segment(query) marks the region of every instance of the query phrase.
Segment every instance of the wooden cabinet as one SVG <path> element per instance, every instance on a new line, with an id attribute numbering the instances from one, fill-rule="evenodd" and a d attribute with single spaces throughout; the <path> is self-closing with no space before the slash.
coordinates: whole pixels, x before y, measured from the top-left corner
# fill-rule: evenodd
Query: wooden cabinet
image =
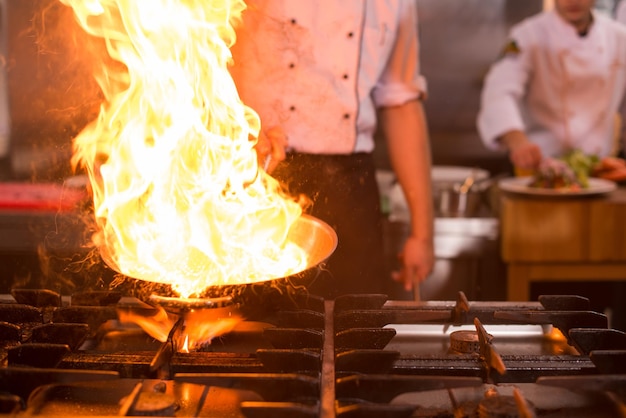
<path id="1" fill-rule="evenodd" d="M 507 266 L 507 300 L 529 300 L 531 282 L 546 281 L 626 281 L 626 189 L 621 188 L 607 195 L 574 197 L 541 197 L 507 194 L 501 196 L 501 210 L 500 214 L 502 257 Z"/>

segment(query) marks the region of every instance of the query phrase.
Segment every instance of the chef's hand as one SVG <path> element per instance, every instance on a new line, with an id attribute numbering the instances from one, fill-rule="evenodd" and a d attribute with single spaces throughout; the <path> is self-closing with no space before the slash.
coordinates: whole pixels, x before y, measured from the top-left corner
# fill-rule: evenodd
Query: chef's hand
<path id="1" fill-rule="evenodd" d="M 411 236 L 406 241 L 402 252 L 398 257 L 402 264 L 401 270 L 392 272 L 392 279 L 397 282 L 403 283 L 405 290 L 409 291 L 413 289 L 414 285 L 417 285 L 427 279 L 432 271 L 434 263 L 434 253 L 432 240 L 426 240 Z"/>
<path id="2" fill-rule="evenodd" d="M 514 167 L 526 170 L 533 170 L 538 167 L 542 159 L 542 155 L 539 146 L 531 142 L 523 132 L 518 130 L 514 130 L 506 133 L 500 138 L 500 142 L 509 150 L 509 158 Z"/>
<path id="3" fill-rule="evenodd" d="M 260 133 L 256 146 L 257 156 L 259 165 L 264 168 L 267 173 L 271 173 L 275 169 L 277 165 L 285 159 L 285 150 L 288 144 L 288 140 L 287 136 L 279 126 L 274 126 Z"/>

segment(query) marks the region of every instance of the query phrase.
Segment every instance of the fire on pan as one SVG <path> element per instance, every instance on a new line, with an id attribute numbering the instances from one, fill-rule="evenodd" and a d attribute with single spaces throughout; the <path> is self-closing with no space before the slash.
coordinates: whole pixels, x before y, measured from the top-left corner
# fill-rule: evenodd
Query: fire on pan
<path id="1" fill-rule="evenodd" d="M 298 275 L 325 260 L 334 250 L 337 238 L 333 230 L 321 221 L 303 214 L 307 199 L 303 196 L 290 196 L 259 162 L 256 147 L 262 124 L 256 112 L 242 103 L 229 71 L 230 47 L 235 41 L 233 23 L 246 7 L 243 0 L 170 2 L 97 1 L 59 0 L 72 8 L 77 21 L 103 54 L 97 60 L 103 63 L 96 73 L 104 98 L 99 116 L 74 139 L 73 163 L 87 172 L 90 181 L 98 230 L 93 239 L 105 263 L 123 276 L 162 285 L 180 298 L 199 297 L 209 289 L 227 290 L 227 286 L 259 283 Z"/>
<path id="2" fill-rule="evenodd" d="M 138 324 L 150 335 L 164 343 L 173 342 L 178 350 L 186 351 L 210 341 L 215 337 L 228 332 L 245 317 L 259 316 L 259 312 L 273 309 L 272 304 L 267 301 L 278 294 L 293 292 L 306 285 L 317 277 L 319 267 L 335 249 L 337 242 L 336 233 L 326 223 L 307 215 L 302 215 L 291 228 L 287 238 L 306 253 L 307 264 L 304 269 L 288 276 L 258 283 L 237 284 L 210 287 L 196 298 L 183 298 L 179 296 L 164 296 L 175 294 L 169 285 L 149 284 L 138 288 L 136 296 L 148 303 L 160 309 L 156 315 L 146 317 L 129 312 L 119 311 L 120 320 Z M 119 280 L 135 280 L 125 278 Z"/>

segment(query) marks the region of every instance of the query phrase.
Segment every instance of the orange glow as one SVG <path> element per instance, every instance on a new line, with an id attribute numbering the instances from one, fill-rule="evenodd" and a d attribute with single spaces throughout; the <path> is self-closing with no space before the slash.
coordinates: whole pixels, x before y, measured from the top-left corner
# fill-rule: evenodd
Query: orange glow
<path id="1" fill-rule="evenodd" d="M 226 334 L 234 329 L 236 325 L 242 321 L 242 317 L 231 307 L 216 308 L 196 310 L 185 313 L 185 321 L 182 330 L 172 337 L 177 351 L 186 352 L 192 351 L 201 345 L 209 343 L 216 337 Z M 154 316 L 144 316 L 128 311 L 118 310 L 118 318 L 121 323 L 129 323 L 138 325 L 149 335 L 159 341 L 163 342 L 167 341 L 169 334 L 179 317 L 173 314 L 168 314 L 163 308 L 159 308 Z"/>
<path id="2" fill-rule="evenodd" d="M 258 282 L 288 276 L 303 269 L 307 263 L 305 251 L 287 239 L 288 230 L 302 213 L 300 205 L 283 193 L 277 181 L 259 167 L 254 146 L 260 130 L 259 115 L 242 103 L 228 69 L 231 59 L 230 47 L 236 41 L 233 26 L 245 8 L 245 2 L 238 0 L 59 0 L 72 8 L 79 24 L 89 34 L 105 43 L 109 62 L 96 78 L 105 98 L 98 116 L 74 140 L 73 165 L 86 168 L 92 185 L 95 215 L 99 230 L 94 239 L 102 257 L 112 268 L 129 277 L 170 285 L 182 297 L 200 295 L 207 287 Z"/>
<path id="3" fill-rule="evenodd" d="M 547 338 L 552 341 L 565 342 L 567 341 L 567 339 L 563 333 L 557 328 L 555 327 L 551 327 L 549 331 L 548 330 Z"/>

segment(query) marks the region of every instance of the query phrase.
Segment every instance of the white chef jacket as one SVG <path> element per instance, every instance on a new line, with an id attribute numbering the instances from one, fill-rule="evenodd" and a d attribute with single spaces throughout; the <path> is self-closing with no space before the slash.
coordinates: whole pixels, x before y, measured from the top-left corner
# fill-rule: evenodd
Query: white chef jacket
<path id="1" fill-rule="evenodd" d="M 260 115 L 263 127 L 281 126 L 288 136 L 290 150 L 306 153 L 343 154 L 372 151 L 374 147 L 373 135 L 376 127 L 376 107 L 398 105 L 419 97 L 425 90 L 425 82 L 419 71 L 416 1 L 410 0 L 248 0 L 248 8 L 243 15 L 243 24 L 238 30 L 236 43 L 232 48 L 234 59 L 232 73 L 243 101 Z"/>
<path id="2" fill-rule="evenodd" d="M 490 70 L 485 80 L 477 122 L 477 126 L 482 139 L 489 148 L 495 149 L 500 148 L 496 138 L 511 130 L 524 130 L 531 141 L 539 145 L 545 156 L 559 157 L 569 149 L 577 148 L 589 154 L 609 155 L 614 147 L 615 117 L 623 100 L 626 86 L 626 27 L 599 13 L 594 13 L 593 22 L 587 35 L 580 37 L 573 26 L 569 24 L 553 10 L 530 17 L 513 27 L 509 36 L 515 42 L 519 51 L 506 53 Z"/>

